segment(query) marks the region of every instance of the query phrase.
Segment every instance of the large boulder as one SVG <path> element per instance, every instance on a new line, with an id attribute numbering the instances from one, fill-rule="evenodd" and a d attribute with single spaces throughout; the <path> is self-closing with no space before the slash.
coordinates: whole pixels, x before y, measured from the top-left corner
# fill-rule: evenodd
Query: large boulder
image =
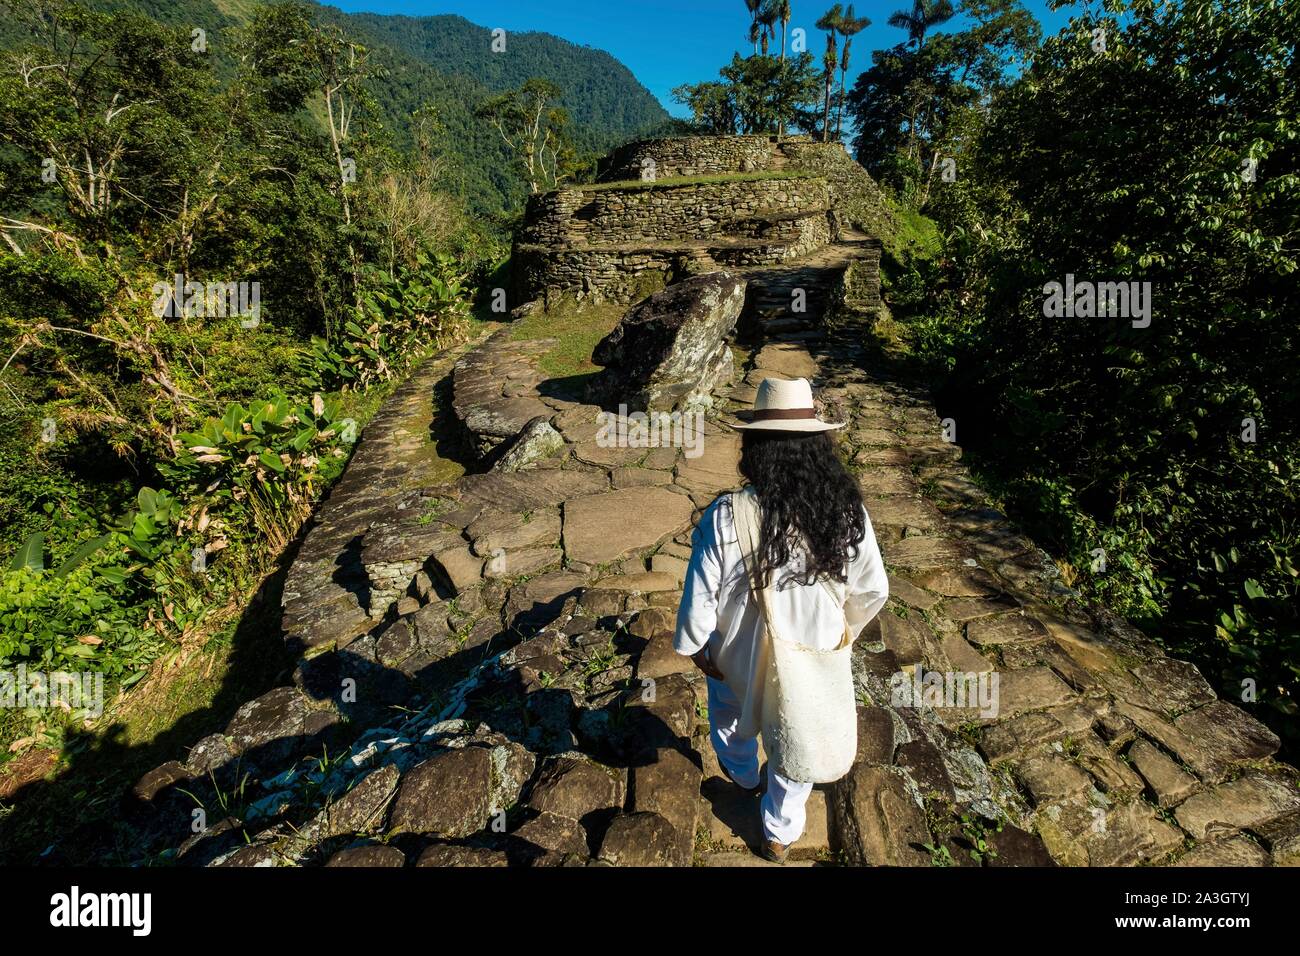
<path id="1" fill-rule="evenodd" d="M 651 296 L 630 308 L 617 327 L 594 348 L 593 361 L 605 367 L 591 385 L 590 400 L 610 404 L 626 404 L 630 410 L 670 410 L 708 404 L 712 389 L 731 380 L 735 369 L 726 337 L 734 328 L 744 305 L 747 280 L 730 272 L 712 272 L 687 279 Z"/>

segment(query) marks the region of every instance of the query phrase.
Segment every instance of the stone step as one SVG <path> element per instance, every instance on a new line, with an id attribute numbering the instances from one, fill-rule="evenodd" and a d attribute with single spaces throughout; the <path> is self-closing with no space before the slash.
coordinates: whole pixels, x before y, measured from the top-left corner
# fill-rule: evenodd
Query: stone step
<path id="1" fill-rule="evenodd" d="M 702 757 L 704 773 L 700 790 L 701 804 L 700 817 L 707 829 L 710 851 L 717 853 L 740 853 L 761 846 L 762 832 L 759 807 L 761 796 L 747 794 L 725 777 L 718 764 L 716 755 L 707 737 L 701 737 L 696 745 Z M 808 797 L 806 831 L 791 850 L 791 859 L 808 860 L 827 856 L 829 852 L 829 824 L 826 795 L 820 786 Z M 765 759 L 760 742 L 760 763 L 765 768 Z"/>
<path id="2" fill-rule="evenodd" d="M 779 333 L 791 330 L 800 330 L 811 327 L 811 323 L 803 319 L 795 318 L 762 319 L 759 324 L 761 329 L 770 333 Z"/>

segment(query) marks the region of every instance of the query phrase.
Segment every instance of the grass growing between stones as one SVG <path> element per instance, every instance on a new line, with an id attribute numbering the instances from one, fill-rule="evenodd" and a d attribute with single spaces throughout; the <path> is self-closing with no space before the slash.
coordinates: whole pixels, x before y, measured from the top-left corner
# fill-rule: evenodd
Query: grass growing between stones
<path id="1" fill-rule="evenodd" d="M 625 311 L 627 306 L 614 303 L 595 304 L 578 302 L 567 296 L 548 310 L 530 315 L 518 321 L 512 328 L 511 340 L 522 341 L 550 338 L 557 339 L 556 344 L 538 359 L 538 368 L 550 379 L 566 380 L 566 393 L 580 388 L 582 382 L 600 368 L 590 360 L 597 343 L 615 327 Z"/>

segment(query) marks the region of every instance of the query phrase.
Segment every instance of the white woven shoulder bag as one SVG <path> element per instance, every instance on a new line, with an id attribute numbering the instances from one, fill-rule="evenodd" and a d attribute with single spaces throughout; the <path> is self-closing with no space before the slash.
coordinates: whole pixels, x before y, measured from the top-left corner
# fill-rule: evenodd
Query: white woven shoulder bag
<path id="1" fill-rule="evenodd" d="M 734 519 L 753 594 L 758 603 L 766 646 L 755 650 L 765 674 L 756 674 L 750 686 L 760 699 L 746 702 L 745 710 L 761 716 L 761 731 L 768 758 L 779 773 L 796 782 L 828 783 L 843 777 L 853 765 L 857 747 L 857 719 L 851 656 L 853 637 L 846 622 L 841 642 L 835 649 L 819 650 L 776 634 L 772 629 L 767 599 L 776 582 L 769 580 L 767 588 L 759 587 L 755 572 L 760 538 L 760 518 L 756 497 L 750 489 L 731 495 Z M 827 591 L 836 596 L 828 584 Z"/>

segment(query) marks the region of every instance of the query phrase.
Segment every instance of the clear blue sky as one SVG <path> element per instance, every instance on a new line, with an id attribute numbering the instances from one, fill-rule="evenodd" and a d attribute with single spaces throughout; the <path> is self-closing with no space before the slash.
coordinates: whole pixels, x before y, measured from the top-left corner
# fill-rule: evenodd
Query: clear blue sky
<path id="1" fill-rule="evenodd" d="M 712 79 L 735 51 L 745 52 L 751 48 L 746 39 L 750 18 L 742 0 L 323 0 L 348 12 L 398 13 L 414 16 L 454 13 L 485 27 L 550 33 L 570 41 L 608 51 L 627 66 L 674 115 L 686 115 L 671 99 L 669 90 L 680 84 Z M 872 19 L 872 25 L 854 39 L 849 79 L 870 65 L 870 51 L 899 43 L 905 35 L 885 23 L 892 11 L 911 6 L 910 0 L 855 0 L 855 13 Z M 822 43 L 814 22 L 834 0 L 791 0 L 792 18 L 789 28 L 803 27 L 807 32 L 810 50 L 819 56 Z M 1054 12 L 1047 9 L 1047 0 L 1021 0 L 1043 25 L 1044 33 L 1054 33 L 1070 19 L 1071 7 Z"/>

